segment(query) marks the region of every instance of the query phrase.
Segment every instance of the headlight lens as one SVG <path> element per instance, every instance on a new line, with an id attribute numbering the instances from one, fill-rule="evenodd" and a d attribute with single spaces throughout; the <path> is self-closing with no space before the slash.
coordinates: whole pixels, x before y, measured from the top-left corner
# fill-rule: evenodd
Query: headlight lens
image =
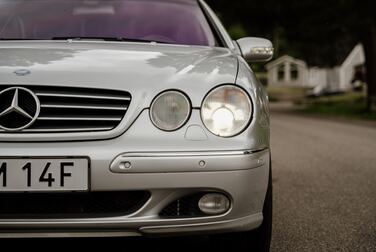
<path id="1" fill-rule="evenodd" d="M 191 107 L 189 99 L 182 93 L 177 91 L 167 91 L 156 97 L 151 106 L 150 113 L 151 119 L 154 125 L 158 128 L 165 131 L 174 131 L 180 128 L 186 123 L 189 118 L 191 111 Z"/>
<path id="2" fill-rule="evenodd" d="M 201 110 L 202 121 L 209 131 L 218 136 L 225 137 L 232 137 L 242 132 L 248 125 L 252 115 L 252 104 L 249 96 L 244 90 L 238 87 L 230 85 L 226 85 L 217 88 L 208 94 L 204 100 Z"/>

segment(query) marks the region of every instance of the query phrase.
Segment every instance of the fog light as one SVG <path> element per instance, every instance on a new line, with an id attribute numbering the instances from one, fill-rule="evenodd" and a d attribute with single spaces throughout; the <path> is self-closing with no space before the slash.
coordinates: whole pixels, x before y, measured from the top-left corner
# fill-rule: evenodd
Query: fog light
<path id="1" fill-rule="evenodd" d="M 207 194 L 202 197 L 199 201 L 198 205 L 200 210 L 204 213 L 210 215 L 218 215 L 226 213 L 230 208 L 230 200 L 224 195 L 216 193 L 210 193 L 212 194 Z"/>

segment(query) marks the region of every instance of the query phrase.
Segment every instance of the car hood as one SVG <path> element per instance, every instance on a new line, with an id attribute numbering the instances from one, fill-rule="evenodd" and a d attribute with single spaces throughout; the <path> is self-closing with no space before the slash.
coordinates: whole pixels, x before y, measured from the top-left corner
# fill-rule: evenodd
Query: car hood
<path id="1" fill-rule="evenodd" d="M 193 106 L 200 106 L 203 98 L 209 90 L 218 85 L 226 83 L 235 83 L 238 62 L 236 55 L 226 48 L 217 48 L 193 46 L 186 46 L 132 43 L 98 42 L 33 41 L 27 42 L 23 41 L 17 42 L 0 42 L 0 84 L 25 86 L 30 85 L 45 85 L 72 86 L 126 90 L 132 94 L 133 98 L 144 102 L 137 105 L 141 108 L 148 107 L 153 98 L 159 93 L 168 89 L 180 89 L 191 98 Z M 20 69 L 29 74 L 15 74 L 16 70 L 21 73 Z"/>

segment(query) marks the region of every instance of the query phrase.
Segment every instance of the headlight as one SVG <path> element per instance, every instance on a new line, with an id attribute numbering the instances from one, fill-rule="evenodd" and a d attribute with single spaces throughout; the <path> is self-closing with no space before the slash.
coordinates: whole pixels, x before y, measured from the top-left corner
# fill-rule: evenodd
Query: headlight
<path id="1" fill-rule="evenodd" d="M 247 93 L 242 89 L 236 86 L 230 85 L 220 86 L 209 93 L 204 100 L 201 109 L 201 114 L 202 120 L 207 129 L 217 136 L 226 137 L 231 137 L 240 133 L 248 126 L 253 112 L 251 100 Z"/>
<path id="2" fill-rule="evenodd" d="M 186 123 L 189 118 L 191 111 L 191 105 L 189 100 L 183 93 L 176 91 L 166 91 L 155 98 L 151 106 L 150 112 L 150 116 L 153 123 L 156 127 L 162 130 L 167 131 L 173 131 L 178 129 Z"/>

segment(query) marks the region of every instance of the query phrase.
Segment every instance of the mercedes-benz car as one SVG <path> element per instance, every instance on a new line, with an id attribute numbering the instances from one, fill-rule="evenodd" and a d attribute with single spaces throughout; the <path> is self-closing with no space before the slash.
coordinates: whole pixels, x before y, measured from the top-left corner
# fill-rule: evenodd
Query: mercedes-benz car
<path id="1" fill-rule="evenodd" d="M 245 38 L 233 41 L 215 14 L 203 0 L 0 0 L 0 237 L 50 237 L 149 236 L 204 235 L 210 237 L 215 246 L 229 246 L 237 251 L 246 251 L 250 248 L 260 251 L 267 251 L 270 243 L 272 212 L 272 194 L 268 99 L 266 93 L 247 63 L 271 60 L 273 53 L 272 42 L 259 38 Z"/>

